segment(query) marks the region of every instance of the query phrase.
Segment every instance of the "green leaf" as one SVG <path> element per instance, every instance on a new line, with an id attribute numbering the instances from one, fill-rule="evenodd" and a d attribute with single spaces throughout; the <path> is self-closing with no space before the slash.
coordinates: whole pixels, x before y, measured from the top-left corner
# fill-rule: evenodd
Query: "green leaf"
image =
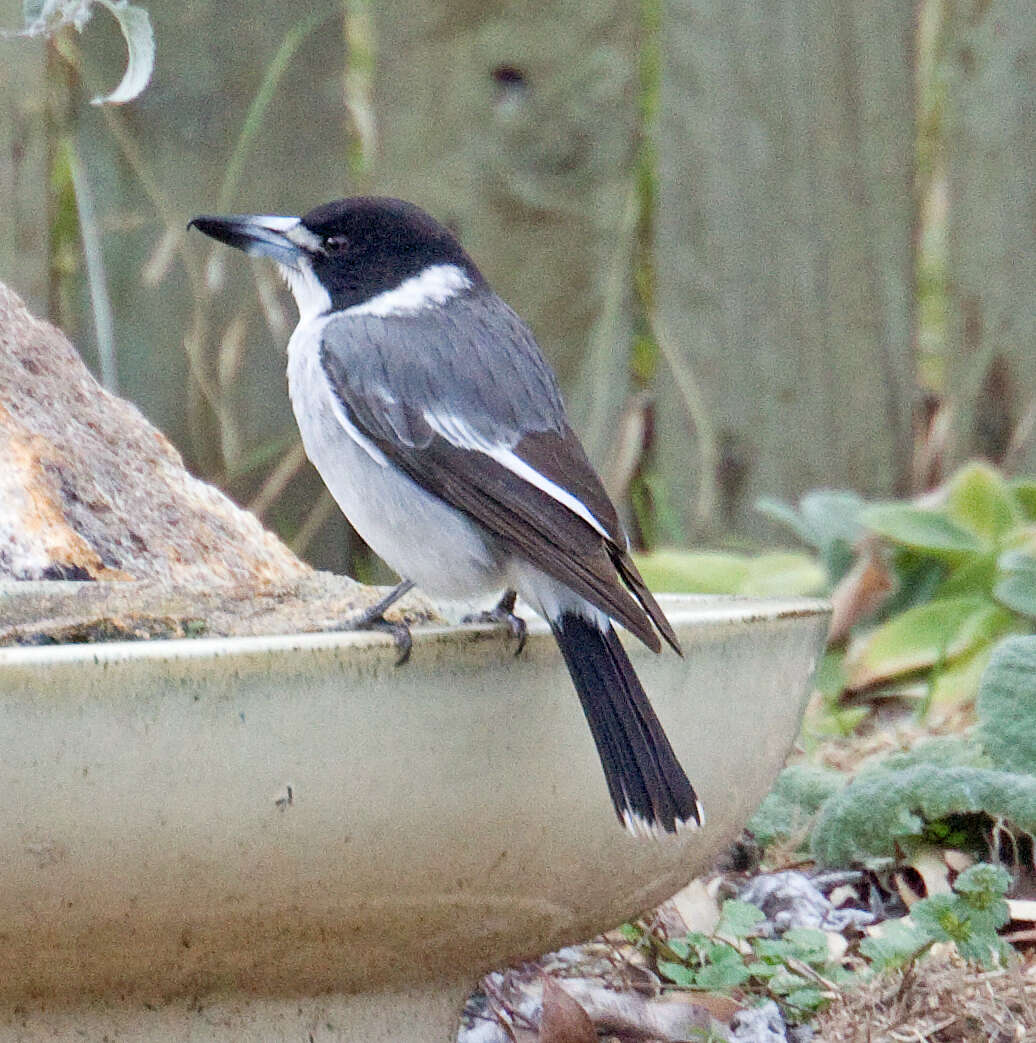
<path id="1" fill-rule="evenodd" d="M 951 768 L 960 766 L 977 767 L 989 767 L 989 763 L 983 752 L 972 740 L 957 736 L 942 736 L 921 741 L 908 749 L 891 753 L 876 761 L 864 762 L 860 769 L 860 774 L 867 772 L 898 772 L 921 766 Z"/>
<path id="2" fill-rule="evenodd" d="M 920 836 L 924 822 L 935 822 L 952 814 L 981 813 L 1028 833 L 1036 833 L 1036 776 L 964 766 L 943 768 L 924 764 L 902 771 L 872 771 L 862 774 L 826 802 L 818 817 L 811 840 L 811 853 L 824 865 L 844 866 L 877 858 L 892 858 L 906 838 Z"/>
<path id="3" fill-rule="evenodd" d="M 820 565 L 808 555 L 796 552 L 775 552 L 752 556 L 721 552 L 698 552 L 667 548 L 661 548 L 649 553 L 636 555 L 635 560 L 648 586 L 655 591 L 712 594 L 742 594 L 756 596 L 792 596 L 818 594 L 826 588 L 827 577 Z"/>
<path id="4" fill-rule="evenodd" d="M 930 601 L 946 580 L 952 569 L 948 561 L 932 557 L 908 547 L 900 545 L 895 548 L 893 556 L 893 570 L 898 587 L 882 608 L 883 619 L 890 618 L 908 609 Z"/>
<path id="5" fill-rule="evenodd" d="M 972 928 L 967 914 L 963 911 L 962 904 L 956 896 L 948 894 L 940 894 L 916 902 L 910 909 L 910 917 L 920 930 L 936 941 L 950 941 L 957 942 L 968 939 L 972 932 Z"/>
<path id="6" fill-rule="evenodd" d="M 1024 477 L 1013 479 L 1009 484 L 1014 503 L 1021 516 L 1029 522 L 1036 522 L 1036 478 Z"/>
<path id="7" fill-rule="evenodd" d="M 971 652 L 948 663 L 939 665 L 929 677 L 930 685 L 926 706 L 937 706 L 960 705 L 966 702 L 972 702 L 977 694 L 982 674 L 992 653 L 994 646 L 993 641 L 980 644 Z"/>
<path id="8" fill-rule="evenodd" d="M 642 939 L 644 935 L 643 929 L 635 924 L 623 923 L 619 930 L 625 940 L 632 944 L 638 944 Z"/>
<path id="9" fill-rule="evenodd" d="M 966 898 L 969 904 L 978 909 L 989 909 L 1006 894 L 1012 883 L 1011 875 L 1003 866 L 984 863 L 979 863 L 968 868 L 960 874 L 954 884 L 954 890 Z"/>
<path id="10" fill-rule="evenodd" d="M 771 962 L 761 961 L 754 961 L 747 964 L 747 969 L 752 977 L 765 980 L 777 973 L 781 970 L 781 963 L 778 961 Z"/>
<path id="11" fill-rule="evenodd" d="M 804 840 L 810 824 L 825 800 L 845 784 L 845 777 L 838 773 L 809 764 L 796 764 L 785 768 L 779 776 L 773 788 L 749 822 L 748 827 L 762 846 L 767 847 L 779 840 L 800 837 Z"/>
<path id="12" fill-rule="evenodd" d="M 155 43 L 149 15 L 145 9 L 128 3 L 127 0 L 96 0 L 107 8 L 117 20 L 126 43 L 128 55 L 127 66 L 122 79 L 114 91 L 107 95 L 94 97 L 91 101 L 93 105 L 126 103 L 137 97 L 146 87 L 153 72 L 155 56 Z"/>
<path id="13" fill-rule="evenodd" d="M 660 959 L 657 963 L 657 970 L 663 977 L 677 985 L 688 987 L 696 985 L 696 972 L 684 964 Z"/>
<path id="14" fill-rule="evenodd" d="M 993 596 L 1001 603 L 1014 611 L 1031 618 L 1036 618 L 1036 557 L 1023 550 L 1012 550 L 1001 555 L 998 561 L 998 568 L 1004 575 L 993 589 Z"/>
<path id="15" fill-rule="evenodd" d="M 1006 965 L 1012 953 L 1011 948 L 996 934 L 992 932 L 980 931 L 970 935 L 962 941 L 956 943 L 957 950 L 964 959 L 990 969 L 998 965 Z"/>
<path id="16" fill-rule="evenodd" d="M 860 953 L 880 972 L 900 968 L 916 957 L 930 942 L 929 937 L 915 925 L 905 923 L 901 920 L 891 920 L 881 924 L 881 935 L 864 938 L 859 945 Z"/>
<path id="17" fill-rule="evenodd" d="M 816 987 L 808 987 L 791 991 L 784 996 L 783 1001 L 786 1006 L 802 1012 L 817 1012 L 830 1002 L 830 997 L 823 991 Z"/>
<path id="18" fill-rule="evenodd" d="M 768 988 L 771 993 L 778 996 L 786 995 L 800 989 L 810 987 L 811 983 L 808 979 L 784 968 L 777 974 L 771 977 L 768 983 Z"/>
<path id="19" fill-rule="evenodd" d="M 646 554 L 635 554 L 636 564 L 649 588 L 657 592 L 702 593 L 710 594 L 735 593 L 739 591 L 749 572 L 748 558 L 744 555 L 715 552 L 693 552 L 667 548 L 662 548 Z"/>
<path id="20" fill-rule="evenodd" d="M 818 535 L 791 505 L 772 497 L 760 497 L 755 502 L 754 506 L 756 511 L 790 529 L 802 542 L 819 549 L 819 542 Z"/>
<path id="21" fill-rule="evenodd" d="M 1036 636 L 1012 636 L 1001 641 L 995 648 L 981 680 L 976 706 L 979 721 L 978 734 L 983 746 L 998 767 L 1032 776 L 1036 771 Z"/>
<path id="22" fill-rule="evenodd" d="M 748 572 L 738 593 L 754 597 L 799 596 L 816 595 L 825 592 L 828 586 L 828 577 L 826 572 L 812 556 L 799 552 L 770 552 L 756 555 L 750 558 Z"/>
<path id="23" fill-rule="evenodd" d="M 919 508 L 908 504 L 890 503 L 868 507 L 861 513 L 860 520 L 870 530 L 902 545 L 937 556 L 950 556 L 954 561 L 965 555 L 981 550 L 981 544 L 972 533 L 938 511 Z"/>
<path id="24" fill-rule="evenodd" d="M 995 930 L 1008 920 L 1007 904 L 1000 898 L 996 899 L 997 905 L 988 910 L 978 910 L 971 906 L 960 895 L 937 895 L 917 902 L 911 909 L 911 918 L 919 928 L 935 941 L 953 941 L 963 959 L 989 966 L 995 964 L 1005 952 L 1005 948 Z"/>
<path id="25" fill-rule="evenodd" d="M 743 964 L 743 958 L 738 949 L 724 941 L 718 939 L 712 942 L 712 946 L 706 956 L 706 962 L 718 965 L 725 964 Z"/>
<path id="26" fill-rule="evenodd" d="M 755 504 L 757 510 L 791 529 L 804 543 L 817 549 L 831 582 L 837 582 L 850 568 L 854 559 L 853 548 L 862 532 L 858 519 L 865 502 L 855 493 L 831 490 L 815 490 L 801 497 L 797 511 L 781 501 L 769 498 L 760 498 Z"/>
<path id="27" fill-rule="evenodd" d="M 995 580 L 998 574 L 998 555 L 993 551 L 971 554 L 939 584 L 932 596 L 939 599 L 979 594 L 991 596 Z"/>
<path id="28" fill-rule="evenodd" d="M 995 469 L 988 464 L 976 461 L 966 465 L 952 478 L 947 491 L 946 511 L 949 518 L 972 534 L 986 547 L 999 547 L 1007 534 L 1022 521 L 1011 489 Z"/>
<path id="29" fill-rule="evenodd" d="M 727 960 L 717 963 L 707 964 L 698 971 L 696 977 L 696 983 L 699 988 L 711 990 L 715 990 L 734 987 L 742 984 L 749 979 L 751 975 L 742 960 L 738 958 L 737 960 Z"/>
<path id="30" fill-rule="evenodd" d="M 1009 612 L 979 594 L 938 600 L 907 610 L 889 620 L 853 644 L 847 656 L 846 667 L 849 686 L 860 688 L 895 679 L 970 653 L 1012 627 L 1013 619 Z"/>
<path id="31" fill-rule="evenodd" d="M 777 964 L 785 962 L 792 953 L 791 946 L 781 938 L 760 938 L 753 940 L 752 945 L 754 951 L 758 957 L 765 961 Z"/>
<path id="32" fill-rule="evenodd" d="M 715 935 L 733 938 L 743 938 L 753 934 L 757 925 L 765 919 L 765 914 L 753 904 L 734 899 L 727 899 L 722 905 L 720 918 L 715 929 Z"/>
<path id="33" fill-rule="evenodd" d="M 827 962 L 829 955 L 827 936 L 824 931 L 814 928 L 799 927 L 786 930 L 783 936 L 783 940 L 791 945 L 794 957 L 812 966 L 820 966 Z"/>

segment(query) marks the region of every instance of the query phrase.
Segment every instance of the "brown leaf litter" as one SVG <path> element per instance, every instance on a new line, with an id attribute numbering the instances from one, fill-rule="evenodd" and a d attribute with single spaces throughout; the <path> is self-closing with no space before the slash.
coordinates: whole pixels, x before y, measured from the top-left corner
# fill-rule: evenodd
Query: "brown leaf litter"
<path id="1" fill-rule="evenodd" d="M 1018 962 L 1012 967 L 982 972 L 966 964 L 953 951 L 943 951 L 902 972 L 882 975 L 845 991 L 812 1024 L 815 1030 L 814 1043 L 1034 1043 L 1036 1039 L 1036 958 Z"/>

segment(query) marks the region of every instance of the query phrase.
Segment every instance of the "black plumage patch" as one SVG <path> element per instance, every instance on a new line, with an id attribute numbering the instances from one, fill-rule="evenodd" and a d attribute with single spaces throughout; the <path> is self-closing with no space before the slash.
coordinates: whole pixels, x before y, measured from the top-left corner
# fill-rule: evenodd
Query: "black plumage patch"
<path id="1" fill-rule="evenodd" d="M 696 794 L 679 763 L 612 626 L 603 631 L 582 615 L 566 613 L 550 624 L 576 688 L 595 742 L 617 816 L 633 833 L 659 829 L 672 833 L 681 825 L 700 825 L 701 813 Z"/>

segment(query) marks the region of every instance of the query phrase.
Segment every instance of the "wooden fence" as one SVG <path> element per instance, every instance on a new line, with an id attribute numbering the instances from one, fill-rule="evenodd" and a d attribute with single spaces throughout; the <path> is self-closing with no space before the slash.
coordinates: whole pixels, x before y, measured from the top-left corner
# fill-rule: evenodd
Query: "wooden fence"
<path id="1" fill-rule="evenodd" d="M 576 423 L 613 488 L 624 497 L 632 480 L 655 508 L 654 532 L 674 540 L 771 533 L 752 505 L 761 494 L 793 499 L 814 486 L 848 487 L 873 497 L 906 493 L 917 485 L 916 439 L 934 386 L 950 418 L 947 464 L 978 452 L 1036 472 L 1033 196 L 1033 8 L 1022 0 L 926 0 L 929 38 L 920 38 L 913 6 L 893 0 L 815 5 L 802 0 L 695 0 L 415 4 L 401 0 L 345 0 L 304 6 L 260 1 L 234 9 L 208 0 L 159 5 L 147 0 L 159 54 L 153 83 L 136 103 L 97 109 L 87 98 L 118 81 L 126 55 L 116 26 L 100 12 L 81 38 L 0 44 L 0 277 L 58 323 L 101 365 L 81 232 L 110 299 L 119 388 L 177 441 L 190 462 L 305 543 L 332 514 L 313 475 L 302 469 L 284 386 L 282 350 L 295 315 L 271 273 L 183 232 L 195 212 L 297 212 L 338 195 L 372 191 L 411 198 L 454 226 L 495 286 L 527 319 L 561 375 Z M 932 319 L 919 313 L 919 234 L 946 234 Z M 341 568 L 347 551 L 341 527 L 309 550 L 318 563 Z M 918 108 L 918 38 L 930 63 Z M 936 347 L 917 343 L 920 317 L 936 332 Z M 4 25 L 16 25 L 21 4 L 3 0 Z"/>

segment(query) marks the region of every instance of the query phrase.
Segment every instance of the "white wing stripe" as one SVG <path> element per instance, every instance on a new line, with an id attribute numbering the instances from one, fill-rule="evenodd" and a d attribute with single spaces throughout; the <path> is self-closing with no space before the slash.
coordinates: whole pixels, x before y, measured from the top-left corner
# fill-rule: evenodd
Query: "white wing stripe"
<path id="1" fill-rule="evenodd" d="M 380 449 L 357 429 L 348 417 L 335 392 L 329 385 L 330 399 L 335 417 L 351 439 L 355 442 L 377 463 L 383 467 L 387 467 L 390 463 Z"/>
<path id="2" fill-rule="evenodd" d="M 426 422 L 440 435 L 456 447 L 481 452 L 495 460 L 518 477 L 542 491 L 577 515 L 606 539 L 612 539 L 607 530 L 578 498 L 542 474 L 514 453 L 511 447 L 492 442 L 472 430 L 465 421 L 453 415 L 433 413 L 425 411 L 424 415 Z"/>

